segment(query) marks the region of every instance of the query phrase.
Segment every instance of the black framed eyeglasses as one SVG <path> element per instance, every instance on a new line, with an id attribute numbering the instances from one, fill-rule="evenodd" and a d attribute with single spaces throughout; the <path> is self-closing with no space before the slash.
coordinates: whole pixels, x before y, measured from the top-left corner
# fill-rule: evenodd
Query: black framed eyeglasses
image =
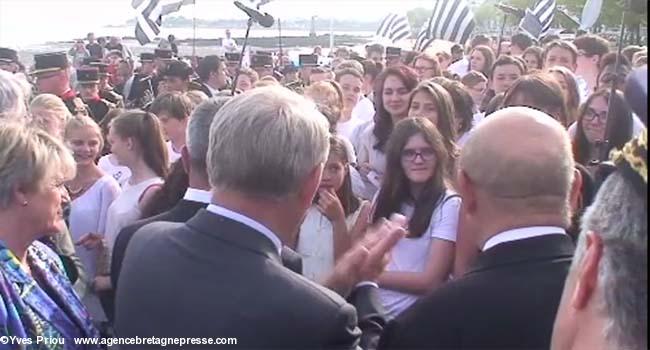
<path id="1" fill-rule="evenodd" d="M 607 111 L 604 111 L 600 113 L 596 112 L 595 110 L 591 108 L 587 108 L 585 112 L 584 119 L 591 122 L 597 119 L 598 119 L 599 122 L 604 123 L 606 122 L 607 118 Z"/>
<path id="2" fill-rule="evenodd" d="M 402 152 L 402 159 L 408 161 L 415 161 L 419 155 L 423 161 L 429 161 L 435 158 L 435 152 L 433 148 L 424 148 L 420 149 L 404 149 Z"/>

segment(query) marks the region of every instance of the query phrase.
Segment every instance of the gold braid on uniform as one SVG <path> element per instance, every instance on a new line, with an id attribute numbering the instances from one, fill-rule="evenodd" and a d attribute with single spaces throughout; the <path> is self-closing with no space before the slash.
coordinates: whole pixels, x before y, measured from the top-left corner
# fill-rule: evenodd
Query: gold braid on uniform
<path id="1" fill-rule="evenodd" d="M 642 192 L 644 196 L 647 196 L 647 130 L 644 130 L 641 135 L 625 144 L 622 150 L 614 150 L 610 153 L 610 157 L 617 167 L 622 173 L 624 177 L 630 181 L 638 190 Z"/>

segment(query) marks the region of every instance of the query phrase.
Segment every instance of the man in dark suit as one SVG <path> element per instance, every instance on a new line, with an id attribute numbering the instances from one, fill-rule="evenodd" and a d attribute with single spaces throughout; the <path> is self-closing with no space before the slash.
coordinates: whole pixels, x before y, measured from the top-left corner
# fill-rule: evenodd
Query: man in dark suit
<path id="1" fill-rule="evenodd" d="M 134 235 L 127 247 L 118 283 L 115 330 L 119 337 L 236 337 L 240 346 L 252 348 L 354 348 L 360 344 L 356 310 L 333 291 L 315 284 L 283 266 L 280 256 L 283 245 L 295 241 L 299 226 L 319 184 L 328 146 L 327 123 L 311 104 L 301 97 L 280 87 L 268 87 L 238 96 L 220 109 L 211 125 L 207 167 L 213 194 L 212 203 L 184 224 L 154 223 L 144 227 Z M 326 284 L 345 296 L 353 289 L 352 297 L 377 287 L 370 282 L 359 288 L 352 288 L 360 281 L 374 280 L 383 269 L 386 253 L 404 235 L 398 224 L 386 223 L 349 251 L 340 261 Z M 381 331 L 381 322 L 375 322 L 376 335 Z M 306 152 L 281 152 L 289 149 L 300 149 Z"/>
<path id="2" fill-rule="evenodd" d="M 205 93 L 209 97 L 216 96 L 219 91 L 225 89 L 227 85 L 227 77 L 225 64 L 217 55 L 211 55 L 203 58 L 199 63 L 196 72 L 200 79 L 196 82 L 197 89 Z"/>
<path id="3" fill-rule="evenodd" d="M 577 198 L 581 182 L 579 172 L 575 172 L 569 136 L 560 124 L 544 113 L 524 107 L 512 107 L 497 112 L 477 127 L 463 149 L 457 181 L 459 192 L 463 199 L 464 219 L 473 230 L 471 239 L 482 251 L 473 268 L 463 276 L 448 283 L 420 301 L 388 324 L 380 342 L 380 348 L 475 349 L 549 349 L 553 322 L 573 253 L 572 241 L 565 231 L 571 221 L 569 203 Z"/>

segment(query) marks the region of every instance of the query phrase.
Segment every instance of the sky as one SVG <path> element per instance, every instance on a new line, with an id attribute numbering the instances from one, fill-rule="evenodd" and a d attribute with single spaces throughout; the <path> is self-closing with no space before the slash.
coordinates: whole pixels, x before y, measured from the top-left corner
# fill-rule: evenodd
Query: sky
<path id="1" fill-rule="evenodd" d="M 0 0 L 0 33 L 5 30 L 30 30 L 45 23 L 53 24 L 56 19 L 62 20 L 60 25 L 91 26 L 123 23 L 134 16 L 131 6 L 131 0 Z M 433 7 L 434 0 L 274 0 L 261 9 L 279 18 L 309 18 L 314 15 L 324 18 L 371 20 L 379 19 L 391 11 L 406 10 L 421 6 L 429 8 Z M 196 0 L 195 8 L 191 5 L 185 7 L 177 14 L 192 18 L 194 12 L 197 18 L 212 19 L 230 19 L 245 18 L 244 14 L 234 6 L 232 1 L 226 0 Z"/>

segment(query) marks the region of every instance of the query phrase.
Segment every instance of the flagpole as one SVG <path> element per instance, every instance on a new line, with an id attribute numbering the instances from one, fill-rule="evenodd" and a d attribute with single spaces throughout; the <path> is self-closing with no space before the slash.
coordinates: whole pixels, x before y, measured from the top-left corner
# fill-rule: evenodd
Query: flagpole
<path id="1" fill-rule="evenodd" d="M 504 12 L 502 23 L 498 40 L 496 57 L 498 58 L 499 57 L 501 53 L 501 49 L 504 32 L 507 21 L 507 17 L 508 17 L 507 13 Z"/>
<path id="2" fill-rule="evenodd" d="M 194 1 L 192 7 L 193 5 L 193 30 L 192 49 L 192 53 L 193 61 L 197 62 L 196 61 L 196 1 Z"/>
<path id="3" fill-rule="evenodd" d="M 278 22 L 279 40 L 279 51 L 280 65 L 282 65 L 283 50 L 282 39 L 282 31 L 281 20 L 282 19 L 278 18 Z"/>

